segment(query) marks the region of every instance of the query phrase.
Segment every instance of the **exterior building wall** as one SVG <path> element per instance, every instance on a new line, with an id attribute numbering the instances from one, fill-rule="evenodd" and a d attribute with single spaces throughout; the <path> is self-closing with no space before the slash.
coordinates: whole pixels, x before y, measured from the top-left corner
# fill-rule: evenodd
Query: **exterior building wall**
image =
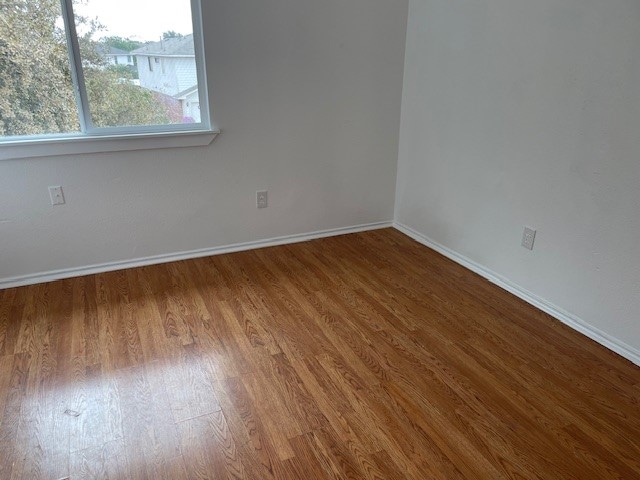
<path id="1" fill-rule="evenodd" d="M 141 86 L 156 91 L 172 96 L 197 84 L 197 73 L 196 69 L 195 58 L 183 57 L 163 57 L 145 56 L 139 55 L 137 65 Z"/>
<path id="2" fill-rule="evenodd" d="M 199 94 L 198 89 L 192 93 L 186 96 L 186 98 L 182 102 L 183 113 L 183 117 L 187 119 L 193 119 L 194 123 L 198 123 L 201 121 L 200 108 L 199 98 Z"/>
<path id="3" fill-rule="evenodd" d="M 139 77 L 139 83 L 141 87 L 157 92 L 167 97 L 173 97 L 177 103 L 177 112 L 181 112 L 181 118 L 177 119 L 172 114 L 172 121 L 192 121 L 197 123 L 201 122 L 199 95 L 197 90 L 180 100 L 175 99 L 178 93 L 185 91 L 197 85 L 197 71 L 194 57 L 168 57 L 137 55 L 137 66 Z"/>
<path id="4" fill-rule="evenodd" d="M 150 56 L 138 56 L 137 66 L 139 74 L 140 84 L 142 87 L 168 95 L 174 95 L 180 91 L 174 69 L 171 61 L 175 59 Z"/>
<path id="5" fill-rule="evenodd" d="M 175 73 L 179 92 L 190 88 L 197 84 L 197 72 L 195 58 L 193 57 L 184 57 L 182 58 L 174 58 L 164 59 L 171 61 L 171 67 L 174 69 Z"/>
<path id="6" fill-rule="evenodd" d="M 107 60 L 110 65 L 117 65 L 134 66 L 134 57 L 131 55 L 107 55 Z"/>

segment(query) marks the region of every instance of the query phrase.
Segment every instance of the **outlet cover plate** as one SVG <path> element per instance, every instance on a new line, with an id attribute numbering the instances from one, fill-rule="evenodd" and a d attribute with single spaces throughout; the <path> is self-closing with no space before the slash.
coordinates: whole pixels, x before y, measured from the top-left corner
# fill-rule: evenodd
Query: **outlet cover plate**
<path id="1" fill-rule="evenodd" d="M 256 194 L 256 205 L 258 209 L 267 208 L 268 206 L 268 191 L 264 190 L 262 191 L 257 191 Z"/>
<path id="2" fill-rule="evenodd" d="M 525 248 L 529 250 L 533 250 L 537 231 L 529 227 L 525 227 L 523 232 L 522 241 L 521 245 Z"/>
<path id="3" fill-rule="evenodd" d="M 48 188 L 50 196 L 51 205 L 60 205 L 65 204 L 64 192 L 61 186 L 49 186 Z"/>

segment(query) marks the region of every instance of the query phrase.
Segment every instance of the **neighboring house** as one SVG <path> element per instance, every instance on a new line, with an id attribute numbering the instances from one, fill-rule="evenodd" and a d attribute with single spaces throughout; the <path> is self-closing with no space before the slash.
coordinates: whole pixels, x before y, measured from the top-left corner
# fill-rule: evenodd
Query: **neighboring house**
<path id="1" fill-rule="evenodd" d="M 174 97 L 181 102 L 183 117 L 187 122 L 192 118 L 194 122 L 199 123 L 201 120 L 200 111 L 199 94 L 197 86 L 194 86 L 178 94 Z"/>
<path id="2" fill-rule="evenodd" d="M 191 121 L 200 122 L 199 98 L 197 84 L 197 73 L 193 35 L 187 35 L 183 37 L 164 39 L 158 42 L 150 43 L 130 53 L 136 57 L 140 86 L 160 93 L 170 97 L 180 104 L 183 114 L 184 121 Z"/>
<path id="3" fill-rule="evenodd" d="M 107 61 L 111 65 L 122 65 L 130 67 L 134 67 L 135 63 L 134 57 L 132 53 L 125 50 L 113 47 L 108 46 L 104 46 L 104 55 Z"/>

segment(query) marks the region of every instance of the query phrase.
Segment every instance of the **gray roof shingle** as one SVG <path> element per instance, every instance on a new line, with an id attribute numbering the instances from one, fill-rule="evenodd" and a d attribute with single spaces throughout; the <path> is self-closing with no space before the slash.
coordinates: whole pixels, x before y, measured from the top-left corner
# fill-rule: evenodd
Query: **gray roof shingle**
<path id="1" fill-rule="evenodd" d="M 103 44 L 98 44 L 95 49 L 100 53 L 104 55 L 115 55 L 119 56 L 130 55 L 132 54 L 128 51 L 118 48 Z"/>
<path id="2" fill-rule="evenodd" d="M 161 41 L 148 44 L 131 52 L 134 55 L 159 56 L 195 56 L 194 42 L 192 33 L 183 37 L 165 39 Z"/>

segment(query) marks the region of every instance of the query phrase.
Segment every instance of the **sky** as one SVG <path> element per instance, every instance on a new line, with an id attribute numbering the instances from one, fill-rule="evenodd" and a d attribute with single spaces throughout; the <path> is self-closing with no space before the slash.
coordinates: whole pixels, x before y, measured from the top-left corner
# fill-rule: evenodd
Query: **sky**
<path id="1" fill-rule="evenodd" d="M 191 9 L 189 0 L 86 0 L 83 5 L 74 5 L 74 10 L 77 15 L 81 15 L 97 19 L 106 29 L 97 33 L 96 38 L 107 36 L 119 36 L 142 41 L 158 41 L 163 32 L 172 30 L 182 34 L 188 34 L 192 33 Z"/>

